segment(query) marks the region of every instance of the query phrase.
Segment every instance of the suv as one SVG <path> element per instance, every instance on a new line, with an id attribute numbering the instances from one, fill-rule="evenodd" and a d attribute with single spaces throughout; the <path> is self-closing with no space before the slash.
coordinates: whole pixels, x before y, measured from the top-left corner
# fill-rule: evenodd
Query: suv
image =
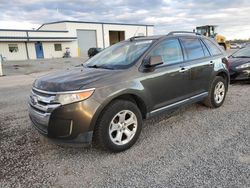
<path id="1" fill-rule="evenodd" d="M 90 59 L 84 64 L 74 68 L 39 78 L 33 84 L 29 102 L 29 114 L 34 126 L 41 133 L 54 140 L 70 143 L 91 143 L 92 139 L 105 149 L 115 152 L 126 150 L 134 144 L 139 137 L 142 127 L 142 120 L 184 105 L 201 101 L 210 108 L 220 107 L 224 101 L 228 87 L 229 79 L 226 54 L 214 40 L 194 33 L 172 32 L 165 36 L 133 37 L 128 40 L 120 42 L 105 49 Z"/>

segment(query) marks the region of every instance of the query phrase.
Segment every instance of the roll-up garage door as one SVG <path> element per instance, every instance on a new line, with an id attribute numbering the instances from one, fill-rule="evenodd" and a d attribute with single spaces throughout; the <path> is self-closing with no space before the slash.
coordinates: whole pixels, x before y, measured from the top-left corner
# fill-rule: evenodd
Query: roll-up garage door
<path id="1" fill-rule="evenodd" d="M 88 49 L 93 47 L 97 47 L 96 32 L 95 30 L 77 30 L 78 46 L 79 54 L 81 57 L 85 57 L 89 56 L 87 55 Z"/>

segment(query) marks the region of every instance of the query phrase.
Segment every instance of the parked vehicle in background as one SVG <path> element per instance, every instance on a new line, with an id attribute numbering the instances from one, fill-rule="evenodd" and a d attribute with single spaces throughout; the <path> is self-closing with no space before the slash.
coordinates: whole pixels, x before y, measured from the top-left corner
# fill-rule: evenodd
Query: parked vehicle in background
<path id="1" fill-rule="evenodd" d="M 237 43 L 238 48 L 240 49 L 244 47 L 244 44 Z"/>
<path id="2" fill-rule="evenodd" d="M 88 57 L 90 58 L 94 56 L 102 50 L 102 48 L 90 48 L 88 51 Z"/>
<path id="3" fill-rule="evenodd" d="M 247 45 L 245 43 L 241 43 L 239 44 L 238 45 L 240 49 L 241 49 L 245 47 Z"/>
<path id="4" fill-rule="evenodd" d="M 178 32 L 172 32 L 167 35 L 146 37 L 133 37 L 128 40 L 120 42 L 105 49 L 87 61 L 82 67 L 78 67 L 55 74 L 42 77 L 34 82 L 29 101 L 29 114 L 35 128 L 44 135 L 58 141 L 74 143 L 90 143 L 93 137 L 95 142 L 103 148 L 116 152 L 122 151 L 131 147 L 139 137 L 142 127 L 142 120 L 156 115 L 163 112 L 167 112 L 181 106 L 201 101 L 210 108 L 218 108 L 224 103 L 229 81 L 228 64 L 225 53 L 214 40 L 194 33 Z"/>
<path id="5" fill-rule="evenodd" d="M 231 49 L 238 49 L 239 48 L 238 44 L 234 43 L 231 43 L 230 46 Z"/>
<path id="6" fill-rule="evenodd" d="M 249 80 L 250 78 L 250 46 L 246 46 L 245 48 L 241 49 L 230 56 L 229 57 L 229 69 L 231 80 L 231 81 L 244 80 Z"/>
<path id="7" fill-rule="evenodd" d="M 202 26 L 196 27 L 196 32 L 202 35 L 213 38 L 221 47 L 225 50 L 229 49 L 230 46 L 228 42 L 226 41 L 226 37 L 221 35 L 216 32 L 216 28 L 219 26 L 213 25 L 206 25 Z"/>

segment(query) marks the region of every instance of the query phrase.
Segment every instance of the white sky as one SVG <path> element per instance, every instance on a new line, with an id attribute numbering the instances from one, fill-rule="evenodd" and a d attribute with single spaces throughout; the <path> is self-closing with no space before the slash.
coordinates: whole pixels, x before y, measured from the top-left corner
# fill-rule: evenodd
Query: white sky
<path id="1" fill-rule="evenodd" d="M 42 24 L 46 22 L 65 20 L 92 21 L 131 23 L 151 24 L 155 25 L 154 34 L 165 34 L 174 30 L 182 30 L 191 31 L 197 26 L 210 24 L 214 25 L 218 25 L 218 33 L 219 33 L 227 37 L 227 39 L 246 39 L 250 38 L 250 0 L 213 0 L 151 0 L 121 0 L 111 1 L 89 0 L 31 0 L 0 0 L 0 28 L 19 29 L 28 29 L 37 28 Z"/>

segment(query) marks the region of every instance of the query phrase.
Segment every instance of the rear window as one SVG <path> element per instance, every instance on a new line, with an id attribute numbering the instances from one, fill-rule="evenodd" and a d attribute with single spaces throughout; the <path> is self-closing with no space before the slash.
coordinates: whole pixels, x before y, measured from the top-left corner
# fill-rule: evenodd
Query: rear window
<path id="1" fill-rule="evenodd" d="M 222 54 L 221 49 L 220 51 L 219 47 L 217 47 L 214 43 L 207 39 L 203 39 L 211 54 L 213 55 L 217 55 Z"/>
<path id="2" fill-rule="evenodd" d="M 181 40 L 184 47 L 184 50 L 188 60 L 193 60 L 197 59 L 202 58 L 205 56 L 203 50 L 203 49 L 200 42 L 198 38 L 182 38 Z"/>

